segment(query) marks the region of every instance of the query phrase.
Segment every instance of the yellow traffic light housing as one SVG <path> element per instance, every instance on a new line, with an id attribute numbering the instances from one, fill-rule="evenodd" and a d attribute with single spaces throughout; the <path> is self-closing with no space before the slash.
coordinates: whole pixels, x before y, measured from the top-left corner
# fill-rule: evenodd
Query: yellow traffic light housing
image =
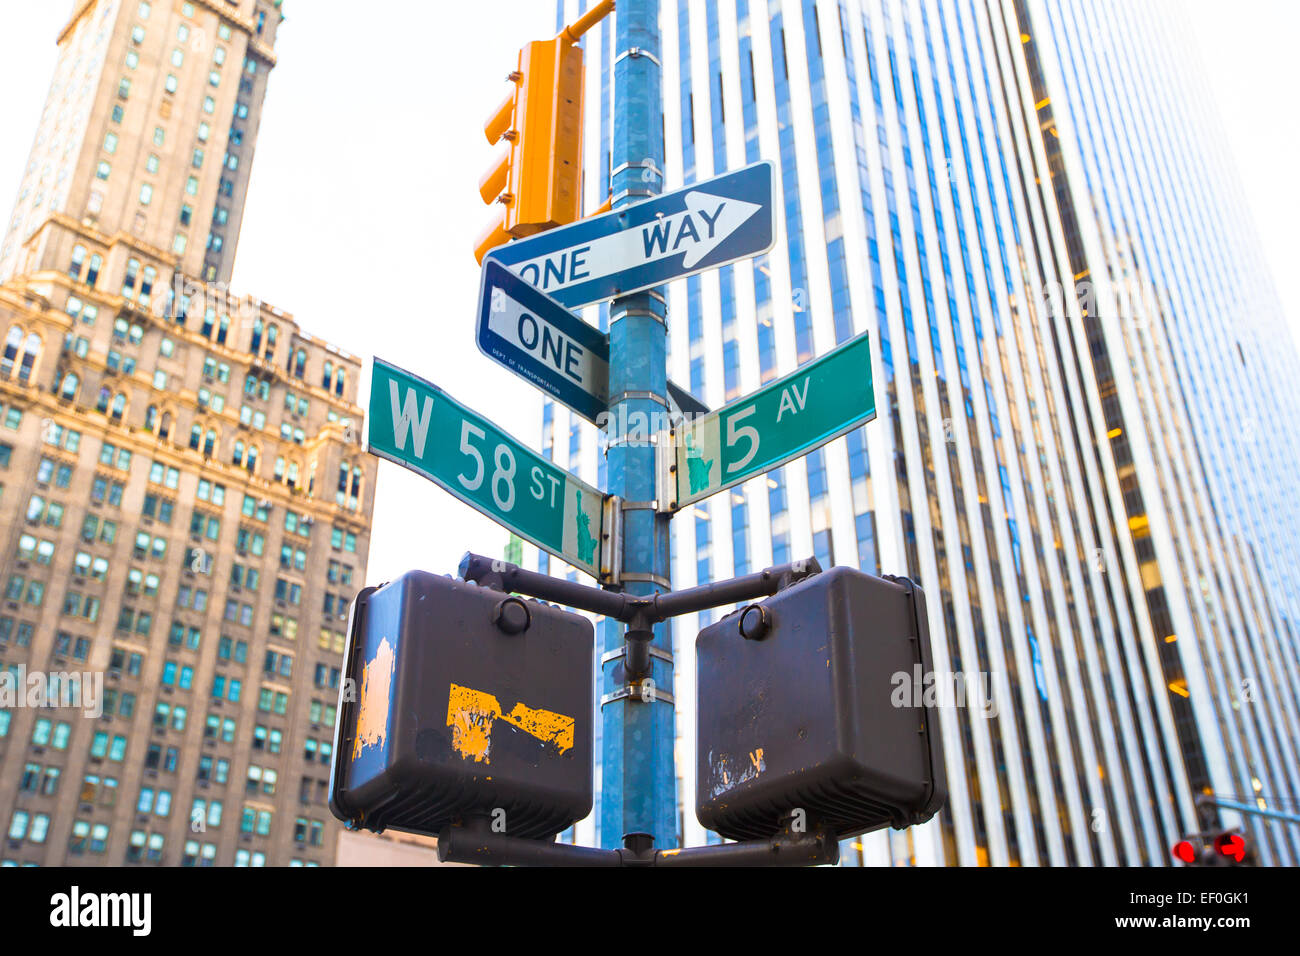
<path id="1" fill-rule="evenodd" d="M 517 70 L 509 76 L 515 90 L 493 113 L 483 128 L 490 143 L 506 140 L 508 149 L 480 180 L 480 193 L 485 203 L 499 202 L 504 208 L 475 246 L 480 264 L 486 252 L 514 237 L 522 237 L 575 221 L 580 213 L 583 79 L 583 50 L 562 35 L 554 39 L 530 42 L 520 50 Z"/>
<path id="2" fill-rule="evenodd" d="M 516 115 L 521 133 L 512 146 L 511 178 L 508 187 L 515 193 L 513 235 L 525 236 L 577 220 L 580 210 L 583 79 L 583 49 L 562 38 L 529 43 L 520 53 L 523 97 L 517 103 Z"/>
<path id="3" fill-rule="evenodd" d="M 614 8 L 613 0 L 606 0 L 553 39 L 529 42 L 519 52 L 517 68 L 508 78 L 514 88 L 483 126 L 486 137 L 492 145 L 504 140 L 508 148 L 480 180 L 480 193 L 485 203 L 501 203 L 503 210 L 476 242 L 475 253 L 480 264 L 487 252 L 514 237 L 523 237 L 580 219 L 583 88 L 583 49 L 576 42 L 583 32 Z"/>

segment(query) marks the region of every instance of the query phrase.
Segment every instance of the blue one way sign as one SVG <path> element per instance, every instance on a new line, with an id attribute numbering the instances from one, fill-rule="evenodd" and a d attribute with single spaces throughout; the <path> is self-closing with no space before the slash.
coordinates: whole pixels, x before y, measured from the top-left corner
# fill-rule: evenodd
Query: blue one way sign
<path id="1" fill-rule="evenodd" d="M 594 423 L 607 411 L 609 350 L 607 337 L 497 262 L 487 258 L 483 266 L 478 306 L 477 343 L 482 352 Z"/>
<path id="2" fill-rule="evenodd" d="M 775 230 L 775 204 L 772 162 L 762 161 L 744 168 L 623 209 L 509 243 L 490 252 L 484 264 L 495 260 L 569 309 L 631 293 L 765 252 L 773 246 Z"/>

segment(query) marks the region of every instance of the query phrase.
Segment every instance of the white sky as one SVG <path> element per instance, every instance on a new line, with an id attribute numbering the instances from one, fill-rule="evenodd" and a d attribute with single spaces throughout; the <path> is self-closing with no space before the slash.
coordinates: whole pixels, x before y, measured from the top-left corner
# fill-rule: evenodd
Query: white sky
<path id="1" fill-rule="evenodd" d="M 478 179 L 493 155 L 480 125 L 505 92 L 504 78 L 521 43 L 554 33 L 552 0 L 496 0 L 462 3 L 397 0 L 366 6 L 351 0 L 286 0 L 287 17 L 276 45 L 280 64 L 272 76 L 260 133 L 233 285 L 294 314 L 306 330 L 366 358 L 375 353 L 433 381 L 532 445 L 538 441 L 540 393 L 481 355 L 473 344 L 473 308 L 479 279 L 471 244 L 491 215 L 476 193 Z M 1300 88 L 1300 4 L 1289 0 L 1180 0 L 1195 30 L 1259 231 L 1297 340 L 1300 336 L 1300 293 L 1290 280 L 1300 259 L 1300 183 L 1294 158 L 1300 154 L 1300 115 L 1292 100 Z M 465 549 L 496 555 L 504 548 L 506 532 L 414 474 L 381 461 L 368 578 L 372 584 L 414 568 L 451 573 Z M 55 0 L 0 0 L 0 223 L 8 218 L 53 70 L 56 36 L 72 4 Z"/>

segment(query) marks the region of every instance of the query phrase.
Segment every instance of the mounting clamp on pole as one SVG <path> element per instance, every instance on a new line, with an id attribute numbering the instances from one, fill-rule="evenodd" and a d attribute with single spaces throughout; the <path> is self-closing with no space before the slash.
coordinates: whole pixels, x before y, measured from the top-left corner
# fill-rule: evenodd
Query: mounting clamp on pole
<path id="1" fill-rule="evenodd" d="M 603 585 L 616 588 L 621 582 L 624 518 L 625 504 L 620 496 L 610 495 L 605 497 L 603 504 L 602 525 L 604 529 L 602 536 L 604 540 L 601 552 L 600 580 Z"/>
<path id="2" fill-rule="evenodd" d="M 654 638 L 653 626 L 655 622 L 652 616 L 644 611 L 639 611 L 629 623 L 625 638 L 626 654 L 624 660 L 624 669 L 627 682 L 638 682 L 651 676 L 651 657 L 649 649 Z"/>
<path id="3" fill-rule="evenodd" d="M 655 434 L 655 484 L 657 505 L 660 512 L 670 514 L 677 510 L 677 461 L 676 448 L 677 430 L 671 426 Z"/>

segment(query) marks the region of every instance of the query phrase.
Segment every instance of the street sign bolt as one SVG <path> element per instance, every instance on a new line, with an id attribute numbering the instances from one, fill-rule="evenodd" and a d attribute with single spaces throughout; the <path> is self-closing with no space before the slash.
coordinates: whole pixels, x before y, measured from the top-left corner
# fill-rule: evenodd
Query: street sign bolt
<path id="1" fill-rule="evenodd" d="M 771 627 L 771 615 L 769 610 L 761 604 L 752 604 L 743 610 L 739 623 L 739 629 L 742 637 L 748 640 L 761 640 L 767 635 Z"/>
<path id="2" fill-rule="evenodd" d="M 531 615 L 525 602 L 517 597 L 512 596 L 504 599 L 495 606 L 492 616 L 492 623 L 507 634 L 519 634 L 526 630 L 531 622 Z"/>

